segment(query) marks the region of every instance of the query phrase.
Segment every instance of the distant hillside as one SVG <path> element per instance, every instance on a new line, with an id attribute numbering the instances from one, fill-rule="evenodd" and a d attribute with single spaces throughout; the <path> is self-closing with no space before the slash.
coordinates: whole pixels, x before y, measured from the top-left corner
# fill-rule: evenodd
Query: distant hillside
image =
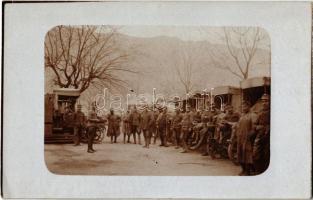
<path id="1" fill-rule="evenodd" d="M 152 89 L 156 88 L 157 93 L 168 93 L 184 94 L 184 89 L 179 81 L 174 65 L 181 61 L 177 55 L 183 53 L 187 54 L 193 59 L 194 73 L 192 79 L 194 86 L 193 91 L 209 88 L 221 85 L 228 85 L 239 86 L 239 79 L 227 71 L 218 68 L 212 65 L 208 55 L 208 51 L 214 49 L 221 51 L 227 51 L 226 46 L 218 44 L 213 44 L 207 41 L 184 41 L 174 37 L 168 37 L 164 36 L 149 38 L 140 38 L 119 34 L 116 39 L 123 50 L 127 51 L 131 54 L 134 55 L 127 65 L 140 72 L 139 74 L 119 74 L 125 80 L 129 83 L 129 87 L 121 91 L 114 90 L 113 93 L 121 92 L 124 96 L 130 88 L 134 89 L 136 93 L 152 93 Z M 269 64 L 270 56 L 270 52 L 260 49 L 256 53 L 256 59 L 263 60 L 268 64 L 261 64 L 252 68 L 250 72 L 250 77 L 261 76 L 270 76 L 270 70 Z M 52 71 L 46 69 L 45 76 L 45 93 L 52 92 L 53 84 L 52 80 L 54 75 Z M 94 95 L 100 91 L 92 87 L 82 94 L 81 100 L 86 102 L 87 96 Z M 224 62 L 231 62 L 229 59 Z"/>

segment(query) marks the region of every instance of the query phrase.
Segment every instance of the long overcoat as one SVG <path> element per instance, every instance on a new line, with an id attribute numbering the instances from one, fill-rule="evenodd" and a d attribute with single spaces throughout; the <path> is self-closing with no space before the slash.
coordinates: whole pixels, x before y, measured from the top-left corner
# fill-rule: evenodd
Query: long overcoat
<path id="1" fill-rule="evenodd" d="M 107 136 L 119 136 L 120 132 L 120 122 L 121 120 L 119 116 L 114 114 L 108 114 L 107 118 L 108 122 L 108 127 Z"/>
<path id="2" fill-rule="evenodd" d="M 247 113 L 243 115 L 242 115 L 238 123 L 237 136 L 237 158 L 239 163 L 246 164 L 253 164 L 253 145 L 254 141 L 253 137 L 255 134 L 255 124 L 257 120 L 257 115 L 254 113 Z"/>
<path id="3" fill-rule="evenodd" d="M 143 111 L 141 114 L 141 129 L 144 130 L 148 130 L 149 128 L 150 122 L 152 119 L 151 113 L 148 111 Z"/>

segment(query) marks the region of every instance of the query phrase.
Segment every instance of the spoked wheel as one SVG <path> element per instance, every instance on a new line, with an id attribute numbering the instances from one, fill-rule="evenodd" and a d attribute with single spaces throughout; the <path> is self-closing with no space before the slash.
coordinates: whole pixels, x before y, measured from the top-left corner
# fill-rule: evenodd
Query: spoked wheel
<path id="1" fill-rule="evenodd" d="M 229 151 L 228 153 L 229 147 L 229 143 L 226 138 L 223 138 L 221 143 L 218 144 L 219 148 L 219 153 L 221 157 L 221 158 L 225 159 L 229 159 Z"/>
<path id="2" fill-rule="evenodd" d="M 106 128 L 104 127 L 99 127 L 101 128 L 97 128 L 94 140 L 95 143 L 101 143 L 103 140 L 105 136 Z"/>
<path id="3" fill-rule="evenodd" d="M 230 158 L 228 156 L 228 154 L 227 149 L 223 148 L 223 146 L 220 147 L 220 152 L 219 153 L 221 157 L 221 158 L 226 159 Z"/>

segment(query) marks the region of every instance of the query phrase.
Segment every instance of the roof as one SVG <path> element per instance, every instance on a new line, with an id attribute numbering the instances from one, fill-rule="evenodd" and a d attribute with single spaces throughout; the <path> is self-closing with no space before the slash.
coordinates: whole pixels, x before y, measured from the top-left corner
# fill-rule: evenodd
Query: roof
<path id="1" fill-rule="evenodd" d="M 256 78 L 252 78 L 241 81 L 241 83 L 240 84 L 242 89 L 245 89 L 255 87 L 266 86 L 270 86 L 271 82 L 271 78 L 269 77 L 254 77 Z"/>
<path id="2" fill-rule="evenodd" d="M 77 97 L 81 95 L 79 94 L 81 94 L 79 89 L 65 88 L 57 88 L 59 89 L 54 89 L 53 92 L 54 94 L 68 96 L 73 96 Z"/>
<path id="3" fill-rule="evenodd" d="M 229 86 L 217 86 L 219 87 L 212 88 L 212 95 L 216 95 L 231 94 L 240 94 L 240 88 Z"/>

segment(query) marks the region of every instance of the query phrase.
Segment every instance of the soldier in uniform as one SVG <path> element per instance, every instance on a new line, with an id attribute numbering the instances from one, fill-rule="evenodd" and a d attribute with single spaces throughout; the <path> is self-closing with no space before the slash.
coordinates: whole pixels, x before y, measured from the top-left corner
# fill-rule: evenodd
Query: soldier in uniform
<path id="1" fill-rule="evenodd" d="M 201 119 L 201 123 L 199 125 L 198 139 L 197 144 L 190 148 L 192 149 L 196 149 L 200 147 L 201 145 L 207 141 L 208 133 L 208 124 L 212 117 L 211 118 L 211 114 L 209 110 L 205 110 L 202 112 Z M 201 155 L 208 155 L 206 151 Z"/>
<path id="2" fill-rule="evenodd" d="M 87 128 L 88 130 L 88 147 L 87 152 L 89 153 L 93 153 L 96 151 L 93 148 L 94 137 L 95 137 L 97 126 L 97 122 L 99 122 L 100 121 L 97 116 L 95 104 L 94 106 L 93 104 L 92 109 L 89 113 L 88 118 Z"/>
<path id="3" fill-rule="evenodd" d="M 261 112 L 259 113 L 257 122 L 256 123 L 256 138 L 254 142 L 253 149 L 253 156 L 255 172 L 256 174 L 260 174 L 264 172 L 267 168 L 269 166 L 270 158 L 270 111 L 269 100 L 269 96 L 268 94 L 264 94 L 261 98 L 261 100 L 263 104 L 263 108 Z"/>
<path id="4" fill-rule="evenodd" d="M 160 146 L 168 147 L 166 139 L 166 135 L 167 119 L 167 112 L 166 108 L 164 108 L 160 110 L 160 113 L 157 119 L 157 122 L 156 122 L 161 142 Z"/>
<path id="5" fill-rule="evenodd" d="M 150 136 L 148 140 L 148 148 L 151 143 L 151 139 L 155 133 L 156 131 L 156 124 L 157 116 L 154 111 L 152 106 L 150 112 L 149 110 L 150 115 L 150 119 L 148 127 L 150 134 Z"/>
<path id="6" fill-rule="evenodd" d="M 81 110 L 82 106 L 80 105 L 77 106 L 77 110 L 74 114 L 74 146 L 76 146 L 80 145 L 82 134 L 83 129 L 85 128 L 86 118 L 84 114 Z"/>
<path id="7" fill-rule="evenodd" d="M 214 138 L 218 144 L 218 142 L 219 142 L 222 136 L 220 135 L 222 135 L 221 130 L 223 128 L 224 124 L 223 121 L 224 123 L 224 119 L 226 115 L 226 114 L 224 110 L 219 110 L 218 114 L 215 116 L 216 130 L 214 134 Z"/>
<path id="8" fill-rule="evenodd" d="M 131 127 L 131 134 L 133 134 L 134 142 L 135 145 L 136 143 L 136 133 L 138 136 L 138 142 L 141 146 L 140 129 L 141 117 L 139 112 L 137 111 L 136 106 L 130 115 L 129 119 Z"/>
<path id="9" fill-rule="evenodd" d="M 200 110 L 198 110 L 194 116 L 193 122 L 192 135 L 192 143 L 190 144 L 194 145 L 198 144 L 200 137 L 200 131 L 203 127 L 203 123 L 201 118 L 202 114 Z"/>
<path id="10" fill-rule="evenodd" d="M 166 133 L 166 139 L 167 143 L 170 142 L 168 143 L 173 143 L 173 132 L 171 128 L 172 119 L 172 115 L 171 114 L 167 112 L 167 118 Z"/>
<path id="11" fill-rule="evenodd" d="M 182 145 L 184 150 L 180 153 L 187 153 L 189 148 L 187 143 L 192 129 L 192 121 L 193 117 L 190 111 L 190 109 L 191 108 L 187 107 L 186 111 L 183 115 L 181 123 L 182 126 L 181 131 L 182 132 L 181 137 Z"/>
<path id="12" fill-rule="evenodd" d="M 198 110 L 195 114 L 193 118 L 193 122 L 198 123 L 202 122 L 201 121 L 201 112 Z"/>
<path id="13" fill-rule="evenodd" d="M 154 129 L 153 135 L 154 139 L 154 142 L 152 143 L 156 144 L 156 141 L 159 136 L 159 132 L 157 128 L 157 124 L 155 123 L 157 123 L 157 119 L 159 115 L 159 113 L 155 107 L 153 111 L 154 121 L 154 125 L 150 128 Z"/>
<path id="14" fill-rule="evenodd" d="M 151 113 L 149 112 L 147 107 L 145 107 L 143 112 L 141 114 L 141 129 L 142 129 L 145 141 L 145 145 L 142 147 L 149 148 L 149 143 L 151 136 L 150 128 L 149 127 L 151 120 Z"/>
<path id="15" fill-rule="evenodd" d="M 222 143 L 222 140 L 226 137 L 231 136 L 232 128 L 239 120 L 240 117 L 239 114 L 233 112 L 233 107 L 229 105 L 225 107 L 226 113 L 226 115 L 222 118 L 221 122 L 220 129 L 219 143 Z"/>
<path id="16" fill-rule="evenodd" d="M 216 146 L 214 138 L 216 126 L 217 110 L 216 110 L 215 106 L 213 106 L 211 111 L 207 111 L 206 113 L 206 117 L 205 118 L 207 122 L 208 128 L 208 134 L 206 140 L 207 138 L 206 145 L 206 151 L 201 155 L 206 156 L 210 155 L 213 160 L 215 157 L 215 146 Z"/>
<path id="17" fill-rule="evenodd" d="M 186 111 L 187 111 L 190 117 L 190 130 L 187 136 L 187 145 L 190 146 L 192 145 L 193 135 L 193 129 L 194 125 L 196 122 L 195 120 L 196 112 L 195 108 L 191 108 L 191 107 L 189 104 L 188 107 Z"/>
<path id="18" fill-rule="evenodd" d="M 221 129 L 221 132 L 222 134 L 220 138 L 220 142 L 221 144 L 224 138 L 227 139 L 229 138 L 228 153 L 229 159 L 235 162 L 235 154 L 237 146 L 237 141 L 236 134 L 237 124 L 240 118 L 240 114 L 233 111 L 233 107 L 229 105 L 225 107 L 226 113 L 226 115 L 224 119 L 224 125 Z"/>
<path id="19" fill-rule="evenodd" d="M 119 136 L 120 132 L 120 117 L 115 114 L 113 109 L 110 109 L 110 112 L 107 117 L 108 123 L 108 127 L 107 136 L 111 138 L 111 145 L 114 141 L 115 144 L 117 141 L 117 137 Z"/>
<path id="20" fill-rule="evenodd" d="M 233 124 L 239 121 L 240 116 L 239 113 L 235 113 L 233 107 L 233 106 L 228 105 L 227 107 L 226 105 L 225 111 L 226 109 L 226 114 L 224 118 L 225 122 L 231 124 Z"/>
<path id="21" fill-rule="evenodd" d="M 130 143 L 130 124 L 129 122 L 130 112 L 128 109 L 127 112 L 126 112 L 124 116 L 123 114 L 123 137 L 124 135 L 123 139 L 124 145 L 126 142 L 126 135 L 127 137 L 127 143 Z"/>
<path id="22" fill-rule="evenodd" d="M 250 103 L 248 102 L 244 102 L 243 105 L 243 113 L 238 123 L 237 131 L 237 155 L 238 163 L 241 165 L 242 169 L 241 173 L 238 175 L 251 175 L 251 173 L 253 169 L 253 137 L 255 134 L 255 125 L 257 120 L 257 116 L 254 112 L 249 112 L 250 110 Z"/>
<path id="23" fill-rule="evenodd" d="M 176 149 L 178 149 L 180 144 L 181 130 L 181 126 L 182 116 L 180 112 L 180 109 L 178 108 L 176 108 L 175 112 L 175 116 L 174 114 L 171 126 L 173 133 L 173 139 L 175 146 Z"/>

